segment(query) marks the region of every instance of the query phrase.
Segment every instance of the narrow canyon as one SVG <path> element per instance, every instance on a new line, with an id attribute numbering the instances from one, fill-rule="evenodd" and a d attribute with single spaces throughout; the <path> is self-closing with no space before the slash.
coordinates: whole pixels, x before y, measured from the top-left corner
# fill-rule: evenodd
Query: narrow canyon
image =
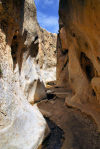
<path id="1" fill-rule="evenodd" d="M 50 32 L 40 26 L 37 20 L 37 12 L 34 0 L 0 0 L 0 149 L 100 149 L 100 82 L 100 23 L 100 0 L 59 0 L 59 30 L 58 34 Z"/>

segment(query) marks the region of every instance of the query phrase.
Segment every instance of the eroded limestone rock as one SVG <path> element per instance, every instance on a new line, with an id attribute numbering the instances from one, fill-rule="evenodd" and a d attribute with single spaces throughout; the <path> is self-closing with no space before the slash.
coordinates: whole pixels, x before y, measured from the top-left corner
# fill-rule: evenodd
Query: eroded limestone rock
<path id="1" fill-rule="evenodd" d="M 34 84 L 31 83 L 36 79 L 37 83 L 36 86 L 38 86 L 39 79 L 40 77 L 37 68 L 33 65 L 35 65 L 35 57 L 37 53 L 37 46 L 38 42 L 34 40 L 37 35 L 37 27 L 36 10 L 35 5 L 33 0 L 17 1 L 10 0 L 10 1 L 3 0 L 2 11 L 0 10 L 0 63 L 2 74 L 0 77 L 0 149 L 37 149 L 47 135 L 49 131 L 47 124 L 42 115 L 39 111 L 36 105 L 31 106 L 27 100 L 30 95 L 25 94 L 26 85 L 28 86 L 32 85 L 33 88 Z M 38 93 L 34 96 L 38 97 Z M 24 82 L 24 77 L 26 79 Z"/>
<path id="2" fill-rule="evenodd" d="M 34 4 L 34 1 L 25 1 L 24 5 L 24 9 L 23 11 L 24 15 L 23 18 L 24 22 L 23 23 L 22 36 L 20 34 L 20 30 L 18 31 L 15 30 L 15 34 L 13 37 L 13 39 L 11 45 L 12 50 L 13 64 L 14 73 L 18 79 L 19 77 L 20 79 L 20 84 L 27 98 L 31 104 L 35 104 L 34 103 L 43 99 L 47 97 L 46 96 L 44 84 L 42 80 L 41 74 L 39 66 L 36 61 L 36 58 L 39 52 L 39 47 L 38 32 L 39 24 L 38 26 L 36 15 L 36 8 Z M 37 91 L 40 90 L 40 92 Z M 38 85 L 39 84 L 41 85 Z"/>
<path id="3" fill-rule="evenodd" d="M 63 44 L 62 50 L 67 49 L 68 53 L 69 62 L 68 63 L 68 71 L 65 72 L 69 72 L 69 80 L 71 87 L 73 91 L 73 95 L 71 99 L 66 97 L 66 101 L 67 105 L 77 108 L 81 110 L 81 112 L 85 112 L 93 117 L 98 126 L 100 132 L 100 123 L 99 119 L 100 105 L 100 96 L 99 98 L 100 92 L 100 78 L 100 41 L 99 43 L 100 37 L 100 17 L 99 12 L 100 8 L 100 4 L 99 0 L 88 0 L 90 1 L 84 0 L 75 0 L 77 1 L 71 0 L 73 1 L 67 0 L 60 0 L 60 6 L 59 11 L 60 19 L 62 23 L 60 25 L 60 34 L 61 40 L 62 46 Z M 63 32 L 63 36 L 66 36 L 65 40 L 62 40 L 62 32 Z M 65 59 L 67 60 L 67 55 Z M 65 79 L 67 78 L 65 75 Z M 65 30 L 65 33 L 64 31 L 61 30 Z"/>
<path id="4" fill-rule="evenodd" d="M 38 63 L 40 68 L 41 74 L 43 81 L 45 84 L 45 86 L 47 82 L 51 81 L 55 81 L 56 79 L 56 73 L 57 57 L 57 52 L 56 48 L 57 40 L 57 35 L 55 32 L 54 34 L 49 32 L 42 28 L 40 28 L 39 31 L 39 52 L 36 59 L 37 59 L 37 63 Z"/>
<path id="5" fill-rule="evenodd" d="M 57 54 L 58 52 L 57 57 L 57 71 L 56 73 L 57 83 L 56 85 L 60 87 L 66 87 L 70 89 L 69 79 L 68 64 L 69 60 L 68 51 L 68 46 L 67 42 L 66 33 L 64 28 L 63 26 L 60 30 L 59 35 L 58 33 L 57 44 Z M 60 27 L 62 25 L 61 23 Z"/>

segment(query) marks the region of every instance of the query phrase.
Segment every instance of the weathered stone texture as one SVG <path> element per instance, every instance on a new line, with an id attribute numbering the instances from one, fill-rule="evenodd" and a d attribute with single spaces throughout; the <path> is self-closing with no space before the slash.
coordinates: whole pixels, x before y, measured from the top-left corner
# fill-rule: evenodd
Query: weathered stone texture
<path id="1" fill-rule="evenodd" d="M 56 73 L 57 83 L 56 85 L 60 87 L 66 87 L 70 89 L 69 80 L 68 64 L 69 60 L 68 52 L 68 48 L 66 34 L 64 27 L 63 26 L 60 30 L 60 31 L 57 38 L 57 69 Z"/>
<path id="2" fill-rule="evenodd" d="M 80 110 L 82 113 L 86 113 L 87 115 L 91 115 L 95 121 L 98 127 L 99 132 L 100 130 L 100 115 L 99 117 L 100 109 L 100 14 L 99 16 L 100 8 L 100 4 L 99 0 L 60 0 L 59 13 L 60 17 L 59 22 L 60 26 L 58 40 L 58 54 L 57 75 L 58 77 L 60 73 L 60 77 L 58 79 L 58 85 L 60 81 L 60 78 L 64 80 L 68 80 L 68 75 L 69 77 L 69 82 L 71 87 L 73 91 L 73 93 L 72 97 L 67 97 L 66 100 L 66 104 L 71 107 L 73 107 Z M 64 64 L 66 66 L 64 69 L 66 68 L 65 73 L 61 72 L 63 68 Z M 63 81 L 62 83 L 59 85 L 63 85 Z M 66 84 L 67 86 L 67 81 Z"/>
<path id="3" fill-rule="evenodd" d="M 47 124 L 42 115 L 39 111 L 36 105 L 31 106 L 27 100 L 31 93 L 29 89 L 34 86 L 34 82 L 37 82 L 36 86 L 38 86 L 38 82 L 43 83 L 41 77 L 38 72 L 38 68 L 35 67 L 35 59 L 37 52 L 38 41 L 35 41 L 35 37 L 37 36 L 37 28 L 38 24 L 36 18 L 36 10 L 35 5 L 33 0 L 26 0 L 16 1 L 18 0 L 12 1 L 14 0 L 7 1 L 3 0 L 4 3 L 1 4 L 0 9 L 0 65 L 2 73 L 0 77 L 0 149 L 19 149 L 17 148 L 24 149 L 37 149 L 49 131 Z M 30 25 L 32 22 L 32 30 Z M 43 91 L 45 93 L 45 87 Z M 38 97 L 38 94 L 34 96 Z M 32 102 L 34 103 L 33 97 Z"/>
<path id="4" fill-rule="evenodd" d="M 61 2 L 60 0 L 60 11 L 59 9 L 60 18 L 63 22 L 64 27 L 66 31 L 66 34 L 68 46 L 69 63 L 68 67 L 69 71 L 69 75 L 70 83 L 76 95 L 79 91 L 80 95 L 83 91 L 83 87 L 84 89 L 84 94 L 86 98 L 82 99 L 86 101 L 88 100 L 91 102 L 96 100 L 96 97 L 93 96 L 93 92 L 92 90 L 94 87 L 93 83 L 90 83 L 96 78 L 94 77 L 99 77 L 99 68 L 99 41 L 99 27 L 99 9 L 100 5 L 98 0 L 96 1 L 71 1 L 67 0 L 67 1 L 62 0 Z M 86 96 L 87 92 L 90 94 Z M 96 90 L 95 89 L 96 94 L 98 94 Z"/>
<path id="5" fill-rule="evenodd" d="M 22 9 L 23 14 L 24 12 L 23 21 L 24 19 L 23 26 L 25 28 L 22 28 L 22 35 L 20 38 L 20 32 L 16 31 L 18 32 L 18 35 L 15 34 L 13 37 L 12 44 L 11 43 L 13 61 L 13 65 L 14 73 L 20 80 L 20 84 L 27 98 L 31 104 L 35 104 L 33 103 L 43 99 L 47 97 L 46 96 L 44 84 L 42 80 L 40 69 L 36 61 L 36 58 L 39 52 L 39 45 L 38 34 L 38 30 L 39 26 L 37 22 L 36 9 L 34 2 L 35 1 L 25 1 L 24 5 L 24 9 Z M 38 91 L 40 88 L 41 92 Z M 13 38 L 16 37 L 17 35 L 17 38 Z M 42 84 L 40 85 L 37 84 Z"/>
<path id="6" fill-rule="evenodd" d="M 37 56 L 37 61 L 39 65 L 41 73 L 42 78 L 45 84 L 47 83 L 45 82 L 54 81 L 56 80 L 56 73 L 57 57 L 57 52 L 56 48 L 57 40 L 57 35 L 55 32 L 54 34 L 49 32 L 44 29 L 40 27 L 39 32 L 39 52 Z"/>

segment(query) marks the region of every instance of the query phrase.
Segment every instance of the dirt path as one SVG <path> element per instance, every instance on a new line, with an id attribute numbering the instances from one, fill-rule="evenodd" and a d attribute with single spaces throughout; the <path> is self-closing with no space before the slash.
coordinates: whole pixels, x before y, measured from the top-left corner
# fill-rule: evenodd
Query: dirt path
<path id="1" fill-rule="evenodd" d="M 55 97 L 52 99 L 42 101 L 37 104 L 40 110 L 45 117 L 49 118 L 50 121 L 54 123 L 64 132 L 64 136 L 63 139 L 60 140 L 63 141 L 62 147 L 58 148 L 54 147 L 52 148 L 52 144 L 50 148 L 50 146 L 55 140 L 52 139 L 51 142 L 49 140 L 49 148 L 41 148 L 44 149 L 81 149 L 100 149 L 100 137 L 98 133 L 97 127 L 92 118 L 92 117 L 87 116 L 86 114 L 82 114 L 79 110 L 68 107 L 65 104 L 65 98 L 58 98 L 58 94 L 56 95 L 55 94 L 55 92 L 60 93 L 59 95 L 63 96 L 61 97 L 68 95 L 66 96 L 71 96 L 71 92 L 61 88 L 62 89 L 53 88 L 51 89 L 49 88 L 48 94 L 50 94 L 50 89 Z M 61 92 L 66 92 L 66 94 L 62 95 L 64 94 Z"/>

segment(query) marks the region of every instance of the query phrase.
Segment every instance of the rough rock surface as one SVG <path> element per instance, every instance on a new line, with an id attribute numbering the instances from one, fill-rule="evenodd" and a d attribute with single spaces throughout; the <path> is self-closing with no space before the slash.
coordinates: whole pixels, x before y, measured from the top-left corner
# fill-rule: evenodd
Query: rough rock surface
<path id="1" fill-rule="evenodd" d="M 3 0 L 3 3 L 0 3 L 0 59 L 0 149 L 37 149 L 39 145 L 40 145 L 47 134 L 49 130 L 47 126 L 46 122 L 36 106 L 35 104 L 32 108 L 27 99 L 28 95 L 23 92 L 26 88 L 26 82 L 29 88 L 33 87 L 34 82 L 34 78 L 38 80 L 36 85 L 40 84 L 41 79 L 37 70 L 34 69 L 34 65 L 35 57 L 37 53 L 37 46 L 38 42 L 34 40 L 37 35 L 37 27 L 36 10 L 35 5 L 33 0 L 28 0 L 22 1 L 24 0 L 16 1 L 11 0 L 9 1 Z M 32 75 L 32 71 L 37 74 Z M 24 82 L 24 76 L 27 79 Z M 34 95 L 37 97 L 39 94 Z M 29 62 L 31 64 L 28 66 Z M 27 74 L 31 72 L 28 76 Z M 26 64 L 26 69 L 25 67 Z"/>
<path id="2" fill-rule="evenodd" d="M 59 25 L 58 46 L 58 51 L 57 72 L 57 82 L 59 86 L 64 86 L 63 80 L 66 80 L 66 84 L 69 88 L 69 82 L 73 92 L 73 94 L 68 97 L 66 97 L 66 101 L 65 101 L 67 106 L 78 110 L 82 113 L 87 115 L 92 124 L 94 122 L 96 124 L 98 129 L 96 130 L 99 134 L 100 130 L 100 14 L 99 16 L 100 8 L 100 4 L 99 0 L 75 0 L 77 1 L 71 0 L 60 0 L 59 13 L 60 18 L 59 21 Z M 81 147 L 83 148 L 87 148 L 86 144 L 83 144 L 86 145 Z M 70 119 L 70 123 L 74 123 L 74 121 Z M 83 138 L 85 138 L 85 134 L 83 134 Z M 92 129 L 88 131 L 93 131 L 93 127 Z M 100 148 L 100 146 L 97 146 L 97 148 Z M 83 119 L 86 120 L 85 116 Z M 94 119 L 91 119 L 91 115 L 92 117 Z M 73 135 L 69 137 L 74 137 Z M 92 148 L 96 148 L 95 146 Z M 72 144 L 72 142 L 69 143 Z M 69 76 L 69 81 L 68 79 Z M 61 78 L 61 83 L 60 81 Z M 80 147 L 75 147 L 78 148 Z"/>
<path id="3" fill-rule="evenodd" d="M 55 81 L 56 79 L 56 73 L 57 57 L 57 52 L 56 48 L 57 40 L 57 35 L 55 32 L 54 34 L 49 32 L 42 28 L 40 28 L 39 31 L 39 52 L 37 56 L 37 58 L 36 58 L 40 68 L 41 74 L 43 81 L 45 84 L 45 86 L 47 82 L 51 81 Z"/>
<path id="4" fill-rule="evenodd" d="M 36 9 L 34 4 L 35 3 L 30 1 L 30 4 L 27 0 L 24 5 L 24 10 L 22 10 L 24 14 L 23 19 L 24 20 L 23 25 L 22 36 L 20 36 L 20 32 L 16 29 L 16 31 L 11 44 L 12 51 L 13 65 L 14 73 L 16 76 L 16 77 L 20 78 L 20 84 L 27 98 L 31 104 L 35 104 L 33 103 L 43 99 L 46 98 L 45 88 L 44 84 L 42 80 L 40 69 L 38 64 L 37 63 L 36 58 L 39 52 L 39 47 L 38 32 L 39 24 L 38 26 L 36 15 Z"/>
<path id="5" fill-rule="evenodd" d="M 68 53 L 68 48 L 66 34 L 64 27 L 63 26 L 60 30 L 60 31 L 57 38 L 57 65 L 56 78 L 56 80 L 57 78 L 56 83 L 57 81 L 56 86 L 62 87 L 65 87 L 71 89 L 69 82 L 69 78 L 68 65 L 69 60 Z M 60 26 L 62 25 L 60 21 Z"/>
<path id="6" fill-rule="evenodd" d="M 60 28 L 61 33 L 62 31 L 63 27 L 66 33 L 66 37 L 68 53 L 69 63 L 68 62 L 69 81 L 71 86 L 73 90 L 74 95 L 71 99 L 70 101 L 71 103 L 75 103 L 78 105 L 85 106 L 82 104 L 90 104 L 91 107 L 90 110 L 95 102 L 99 107 L 99 82 L 100 70 L 99 59 L 100 55 L 99 46 L 99 40 L 100 36 L 99 29 L 99 10 L 100 6 L 98 0 L 94 1 L 95 0 L 89 1 L 72 1 L 66 0 L 68 1 L 61 0 L 60 2 L 60 6 L 59 11 L 61 23 Z"/>

